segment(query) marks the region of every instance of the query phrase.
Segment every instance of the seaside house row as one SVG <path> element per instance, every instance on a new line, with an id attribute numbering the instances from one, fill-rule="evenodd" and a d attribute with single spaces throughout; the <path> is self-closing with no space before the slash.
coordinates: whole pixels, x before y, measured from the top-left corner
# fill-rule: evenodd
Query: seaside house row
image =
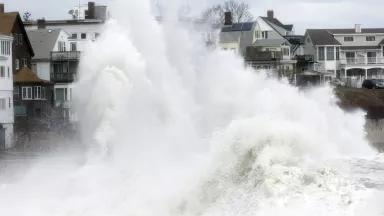
<path id="1" fill-rule="evenodd" d="M 270 69 L 278 71 L 281 75 L 290 76 L 296 69 L 295 67 L 297 62 L 294 58 L 300 47 L 296 39 L 298 38 L 301 42 L 301 36 L 296 36 L 294 33 L 294 26 L 290 24 L 286 25 L 280 22 L 274 15 L 273 11 L 269 10 L 266 17 L 259 16 L 254 22 L 234 23 L 232 21 L 232 16 L 230 12 L 225 13 L 225 23 L 220 32 L 219 47 L 225 50 L 230 50 L 244 57 L 247 64 L 252 66 L 257 69 Z"/>
<path id="2" fill-rule="evenodd" d="M 29 21 L 23 22 L 26 28 L 36 54 L 32 61 L 32 68 L 37 73 L 40 78 L 48 80 L 54 83 L 54 90 L 53 103 L 56 111 L 60 112 L 61 117 L 70 121 L 76 121 L 76 115 L 73 111 L 72 98 L 72 94 L 75 83 L 79 75 L 79 62 L 81 57 L 81 53 L 89 42 L 95 41 L 100 35 L 104 25 L 109 16 L 107 6 L 97 5 L 93 2 L 88 2 L 88 4 L 74 7 L 70 12 L 72 16 L 68 19 L 60 20 L 46 20 L 42 19 L 34 21 Z"/>
<path id="3" fill-rule="evenodd" d="M 5 66 L 6 81 L 2 78 L 4 82 L 7 82 L 7 88 L 9 96 L 9 90 L 12 89 L 12 98 L 8 97 L 6 104 L 8 120 L 9 119 L 13 120 L 13 127 L 9 126 L 5 132 L 6 140 L 6 144 L 0 146 L 1 149 L 12 147 L 14 143 L 12 139 L 12 133 L 22 133 L 40 128 L 38 124 L 34 124 L 34 122 L 40 122 L 41 119 L 47 115 L 45 111 L 49 110 L 50 102 L 44 97 L 49 94 L 49 83 L 47 82 L 42 83 L 41 80 L 34 79 L 35 75 L 31 69 L 31 59 L 34 55 L 34 52 L 20 16 L 18 12 L 5 12 L 4 8 L 4 4 L 0 4 L 0 34 L 5 35 L 12 38 L 11 42 L 2 41 L 1 45 L 4 50 L 1 52 L 10 53 L 6 58 L 2 53 L 2 60 L 7 59 L 7 66 Z M 8 46 L 10 46 L 10 50 L 8 51 Z M 6 88 L 1 85 L 1 88 Z"/>
<path id="4" fill-rule="evenodd" d="M 310 65 L 313 70 L 332 78 L 337 78 L 341 79 L 348 78 L 357 78 L 361 80 L 368 78 L 384 78 L 384 28 L 361 28 L 361 25 L 355 25 L 355 28 L 343 29 L 307 29 L 305 36 L 305 43 L 304 48 L 306 53 L 314 56 L 314 63 Z"/>

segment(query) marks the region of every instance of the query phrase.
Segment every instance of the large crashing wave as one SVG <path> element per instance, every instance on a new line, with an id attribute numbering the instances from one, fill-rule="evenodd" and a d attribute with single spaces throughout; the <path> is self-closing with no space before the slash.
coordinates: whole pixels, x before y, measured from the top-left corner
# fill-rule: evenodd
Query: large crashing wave
<path id="1" fill-rule="evenodd" d="M 125 1 L 115 1 L 112 13 L 115 18 L 108 23 L 104 32 L 98 41 L 89 46 L 81 62 L 80 79 L 77 90 L 78 112 L 82 123 L 83 141 L 91 148 L 86 165 L 56 171 L 52 173 L 41 172 L 39 166 L 17 184 L 7 185 L 0 189 L 0 208 L 10 215 L 93 215 L 258 215 L 364 215 L 361 193 L 365 190 L 364 186 L 352 180 L 333 163 L 336 159 L 370 155 L 371 151 L 364 137 L 364 112 L 346 113 L 336 106 L 336 99 L 329 86 L 303 92 L 285 82 L 267 78 L 264 72 L 245 68 L 241 59 L 230 52 L 206 50 L 192 32 L 181 27 L 181 23 L 173 22 L 172 16 L 160 25 L 151 14 L 149 1 L 135 0 Z M 18 201 L 24 208 L 18 208 L 12 201 Z"/>

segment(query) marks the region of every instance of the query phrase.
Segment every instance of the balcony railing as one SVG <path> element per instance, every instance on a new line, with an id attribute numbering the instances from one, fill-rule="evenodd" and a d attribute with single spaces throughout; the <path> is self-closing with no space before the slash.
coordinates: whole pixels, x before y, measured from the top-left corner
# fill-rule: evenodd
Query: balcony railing
<path id="1" fill-rule="evenodd" d="M 78 61 L 80 58 L 80 51 L 70 51 L 62 52 L 58 51 L 60 52 L 51 52 L 51 60 L 56 61 L 65 61 L 69 60 Z"/>
<path id="2" fill-rule="evenodd" d="M 342 59 L 340 60 L 342 64 L 349 65 L 369 65 L 384 64 L 384 58 L 374 57 L 360 57 L 356 58 L 350 58 Z"/>
<path id="3" fill-rule="evenodd" d="M 51 81 L 56 82 L 74 82 L 76 78 L 76 74 L 75 73 L 67 72 L 54 72 L 50 74 Z"/>

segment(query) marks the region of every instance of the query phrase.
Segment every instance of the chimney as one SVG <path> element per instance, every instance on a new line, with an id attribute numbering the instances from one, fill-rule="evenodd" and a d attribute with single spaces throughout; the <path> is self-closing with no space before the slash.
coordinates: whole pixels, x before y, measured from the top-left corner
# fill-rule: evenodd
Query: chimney
<path id="1" fill-rule="evenodd" d="M 4 10 L 5 8 L 3 3 L 0 3 L 0 13 L 4 13 L 6 11 Z"/>
<path id="2" fill-rule="evenodd" d="M 37 25 L 38 29 L 45 29 L 46 27 L 46 22 L 44 18 L 40 19 L 37 20 Z"/>
<path id="3" fill-rule="evenodd" d="M 272 10 L 268 10 L 267 13 L 267 17 L 271 19 L 275 18 L 274 17 L 274 11 Z"/>
<path id="4" fill-rule="evenodd" d="M 355 33 L 361 33 L 361 24 L 355 24 Z"/>
<path id="5" fill-rule="evenodd" d="M 88 9 L 86 15 L 86 17 L 84 18 L 89 19 L 95 19 L 96 10 L 95 3 L 96 2 L 88 2 Z"/>
<path id="6" fill-rule="evenodd" d="M 233 23 L 232 18 L 233 20 L 232 16 L 232 13 L 230 12 L 225 12 L 225 20 L 224 25 L 232 25 Z"/>

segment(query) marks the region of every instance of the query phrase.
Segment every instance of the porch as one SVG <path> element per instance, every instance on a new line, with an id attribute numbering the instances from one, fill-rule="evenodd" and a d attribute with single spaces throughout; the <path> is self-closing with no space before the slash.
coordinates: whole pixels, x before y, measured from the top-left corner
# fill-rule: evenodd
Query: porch
<path id="1" fill-rule="evenodd" d="M 340 79 L 345 82 L 347 86 L 357 88 L 361 88 L 362 84 L 362 82 L 366 79 L 384 79 L 384 67 L 380 68 L 374 67 L 363 67 L 361 68 L 346 68 L 342 71 Z"/>

